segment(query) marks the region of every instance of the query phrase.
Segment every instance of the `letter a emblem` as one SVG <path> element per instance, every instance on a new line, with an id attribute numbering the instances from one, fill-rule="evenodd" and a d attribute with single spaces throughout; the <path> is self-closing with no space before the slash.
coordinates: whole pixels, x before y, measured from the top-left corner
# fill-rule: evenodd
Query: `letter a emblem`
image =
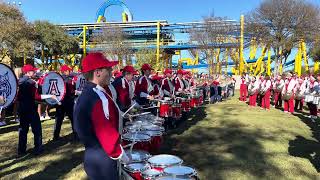
<path id="1" fill-rule="evenodd" d="M 55 79 L 50 79 L 49 82 L 49 88 L 47 94 L 56 95 L 56 96 L 60 96 L 60 92 L 58 88 L 58 84 L 57 84 L 58 82 L 57 81 L 59 80 Z"/>

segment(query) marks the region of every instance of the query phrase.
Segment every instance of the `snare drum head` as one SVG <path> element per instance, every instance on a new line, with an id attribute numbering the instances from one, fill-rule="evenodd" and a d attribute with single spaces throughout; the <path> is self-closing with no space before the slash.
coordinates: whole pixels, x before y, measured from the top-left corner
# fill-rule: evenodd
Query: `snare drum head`
<path id="1" fill-rule="evenodd" d="M 179 104 L 173 104 L 172 107 L 175 108 L 179 108 L 183 105 Z"/>
<path id="2" fill-rule="evenodd" d="M 141 172 L 147 169 L 148 169 L 148 165 L 145 163 L 130 163 L 132 164 L 125 165 L 124 168 L 128 171 L 133 173 L 136 172 Z"/>
<path id="3" fill-rule="evenodd" d="M 192 180 L 192 178 L 179 178 L 171 176 L 163 176 L 155 179 L 156 180 Z"/>
<path id="4" fill-rule="evenodd" d="M 136 142 L 149 141 L 151 140 L 151 137 L 149 135 L 140 133 L 139 132 L 137 133 L 127 132 L 129 133 L 126 133 L 122 135 L 122 139 L 126 140 L 131 141 L 135 140 Z"/>
<path id="5" fill-rule="evenodd" d="M 148 125 L 146 126 L 142 126 L 141 130 L 142 128 L 142 130 L 153 131 L 162 131 L 162 133 L 165 129 L 163 127 L 155 125 Z"/>
<path id="6" fill-rule="evenodd" d="M 162 136 L 162 132 L 160 131 L 149 131 L 143 130 L 145 131 L 139 131 L 143 134 L 146 134 L 152 137 L 157 136 Z"/>
<path id="7" fill-rule="evenodd" d="M 154 169 L 149 169 L 142 172 L 143 179 L 144 177 L 145 179 L 148 178 L 153 178 L 161 176 L 163 174 L 159 171 Z"/>
<path id="8" fill-rule="evenodd" d="M 134 162 L 134 163 L 146 161 L 147 159 L 151 157 L 151 156 L 148 152 L 140 150 L 132 150 L 131 156 L 132 158 L 132 162 Z M 126 154 L 130 155 L 130 150 L 127 149 L 125 150 Z"/>
<path id="9" fill-rule="evenodd" d="M 157 155 L 150 158 L 148 160 L 149 163 L 154 166 L 163 166 L 167 167 L 175 165 L 179 165 L 182 164 L 183 160 L 176 156 L 164 154 L 160 155 Z"/>
<path id="10" fill-rule="evenodd" d="M 173 167 L 168 167 L 164 169 L 164 173 L 169 175 L 182 176 L 190 176 L 195 175 L 195 171 L 196 172 L 193 168 L 185 166 L 171 166 Z"/>

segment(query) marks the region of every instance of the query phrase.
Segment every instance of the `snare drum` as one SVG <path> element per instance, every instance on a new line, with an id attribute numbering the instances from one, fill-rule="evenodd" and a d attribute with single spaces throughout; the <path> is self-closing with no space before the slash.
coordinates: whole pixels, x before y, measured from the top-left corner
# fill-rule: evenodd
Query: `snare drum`
<path id="1" fill-rule="evenodd" d="M 151 137 L 149 135 L 140 133 L 141 132 L 130 132 L 123 134 L 122 137 L 123 142 L 122 143 L 123 146 L 133 143 L 135 140 L 136 144 L 134 144 L 133 149 L 139 150 L 143 150 L 149 152 L 150 150 Z"/>
<path id="2" fill-rule="evenodd" d="M 154 169 L 148 169 L 146 170 L 141 173 L 144 180 L 152 180 L 156 179 L 156 178 L 161 176 L 162 174 L 163 173 L 159 171 Z"/>
<path id="3" fill-rule="evenodd" d="M 141 173 L 149 168 L 147 164 L 145 163 L 130 163 L 132 164 L 124 165 L 124 169 L 128 172 L 133 179 L 138 180 L 143 180 L 142 175 Z"/>
<path id="4" fill-rule="evenodd" d="M 150 167 L 160 171 L 163 171 L 163 169 L 169 167 L 173 166 L 180 165 L 183 163 L 183 160 L 176 156 L 172 155 L 163 154 L 161 155 L 157 155 L 152 157 L 148 159 L 148 163 L 152 166 Z"/>
<path id="5" fill-rule="evenodd" d="M 198 175 L 197 174 L 196 170 L 190 167 L 184 166 L 171 166 L 173 167 L 168 167 L 163 170 L 163 173 L 166 175 L 182 178 L 194 178 Z"/>
<path id="6" fill-rule="evenodd" d="M 150 151 L 150 152 L 154 154 L 159 151 L 160 148 L 163 141 L 162 136 L 163 133 L 160 131 L 151 131 L 147 130 L 149 131 L 141 131 L 140 133 L 146 134 L 150 136 L 151 138 Z"/>
<path id="7" fill-rule="evenodd" d="M 190 106 L 191 108 L 195 108 L 198 107 L 199 101 L 199 97 L 195 95 L 192 95 L 191 97 Z"/>
<path id="8" fill-rule="evenodd" d="M 161 176 L 161 177 L 154 179 L 157 180 L 194 180 L 191 178 L 179 178 L 171 176 Z"/>
<path id="9" fill-rule="evenodd" d="M 144 131 L 159 131 L 164 132 L 165 130 L 165 128 L 161 126 L 153 125 L 145 125 L 141 127 L 141 130 Z"/>
<path id="10" fill-rule="evenodd" d="M 150 153 L 146 152 L 147 151 L 137 150 L 132 150 L 131 154 L 129 149 L 125 149 L 126 154 L 131 156 L 132 160 L 131 159 L 131 163 L 140 163 L 145 162 L 151 157 Z M 122 162 L 121 162 L 122 164 L 124 163 Z"/>
<path id="11" fill-rule="evenodd" d="M 190 105 L 190 100 L 186 98 L 181 98 L 180 97 L 179 102 L 181 105 L 183 113 L 184 112 L 189 112 L 191 110 Z"/>
<path id="12" fill-rule="evenodd" d="M 182 115 L 182 105 L 180 104 L 173 104 L 172 107 L 172 117 L 175 119 L 180 119 Z"/>
<path id="13" fill-rule="evenodd" d="M 159 116 L 162 117 L 171 117 L 172 113 L 172 108 L 171 110 L 172 103 L 171 101 L 167 101 L 163 100 L 165 101 L 160 101 Z"/>

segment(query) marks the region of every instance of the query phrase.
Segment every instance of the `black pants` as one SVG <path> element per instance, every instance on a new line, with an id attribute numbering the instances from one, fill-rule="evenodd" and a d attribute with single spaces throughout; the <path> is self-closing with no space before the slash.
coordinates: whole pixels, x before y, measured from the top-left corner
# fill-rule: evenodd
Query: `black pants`
<path id="1" fill-rule="evenodd" d="M 74 131 L 73 120 L 73 113 L 74 101 L 72 100 L 67 100 L 69 101 L 64 101 L 60 106 L 56 106 L 56 114 L 55 121 L 54 134 L 54 138 L 59 138 L 60 136 L 61 127 L 65 116 L 66 115 L 68 116 L 71 122 L 73 133 L 76 131 Z"/>
<path id="2" fill-rule="evenodd" d="M 41 125 L 40 118 L 36 110 L 29 112 L 19 112 L 20 120 L 19 131 L 19 135 L 18 152 L 20 153 L 24 153 L 26 150 L 27 140 L 27 136 L 29 129 L 30 124 L 34 135 L 34 143 L 35 149 L 36 151 L 41 149 L 42 143 L 42 129 Z"/>
<path id="3" fill-rule="evenodd" d="M 85 149 L 84 164 L 84 169 L 90 180 L 119 180 L 118 176 L 117 161 L 113 160 L 110 158 L 108 156 L 103 150 L 102 148 L 87 148 Z"/>

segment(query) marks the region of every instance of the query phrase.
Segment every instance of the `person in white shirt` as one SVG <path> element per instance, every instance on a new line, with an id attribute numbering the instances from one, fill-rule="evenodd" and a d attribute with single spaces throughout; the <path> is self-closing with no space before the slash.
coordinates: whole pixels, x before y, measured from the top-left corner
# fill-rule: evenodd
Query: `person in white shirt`
<path id="1" fill-rule="evenodd" d="M 306 83 L 303 79 L 299 78 L 295 89 L 294 92 L 295 90 L 295 111 L 302 111 L 304 100 L 304 94 L 306 90 Z"/>
<path id="2" fill-rule="evenodd" d="M 285 84 L 284 77 L 283 77 L 279 75 L 278 75 L 276 80 L 274 82 L 273 86 L 274 92 L 273 96 L 274 102 L 274 106 L 277 107 L 282 107 L 282 98 L 281 93 Z"/>
<path id="3" fill-rule="evenodd" d="M 265 109 L 266 110 L 270 110 L 270 100 L 271 92 L 271 88 L 272 82 L 271 84 L 270 76 L 266 76 L 263 83 L 263 86 L 261 87 L 263 92 L 264 92 L 264 94 L 262 98 L 261 107 Z"/>
<path id="4" fill-rule="evenodd" d="M 255 107 L 256 105 L 257 94 L 258 94 L 257 90 L 258 90 L 260 85 L 259 82 L 260 81 L 256 81 L 256 77 L 252 77 L 248 87 L 249 93 L 249 106 Z"/>
<path id="5" fill-rule="evenodd" d="M 293 113 L 294 111 L 294 89 L 296 85 L 296 82 L 292 76 L 292 74 L 290 73 L 288 73 L 285 81 L 285 85 L 282 91 L 282 96 L 284 96 L 284 112 L 287 113 Z"/>

